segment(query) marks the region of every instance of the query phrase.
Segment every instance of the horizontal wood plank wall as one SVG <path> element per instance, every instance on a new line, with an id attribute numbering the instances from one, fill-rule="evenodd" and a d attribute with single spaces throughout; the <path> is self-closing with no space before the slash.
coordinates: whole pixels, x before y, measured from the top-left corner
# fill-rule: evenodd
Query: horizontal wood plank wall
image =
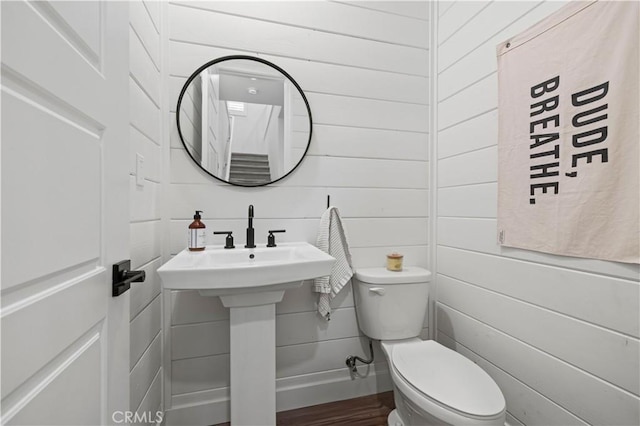
<path id="1" fill-rule="evenodd" d="M 160 12 L 159 2 L 137 0 L 129 3 L 130 17 L 129 37 L 130 51 L 130 109 L 131 113 L 130 128 L 130 243 L 132 268 L 145 270 L 147 280 L 143 283 L 131 283 L 130 332 L 130 410 L 141 413 L 162 410 L 162 321 L 161 284 L 156 270 L 162 264 L 161 251 L 161 226 L 162 140 L 160 105 L 163 96 L 161 91 Z M 136 154 L 143 155 L 144 185 L 136 185 Z"/>
<path id="2" fill-rule="evenodd" d="M 255 205 L 256 244 L 266 244 L 267 229 L 284 228 L 287 232 L 278 236 L 279 241 L 304 241 L 315 243 L 318 221 L 325 209 L 328 194 L 345 219 L 356 267 L 384 266 L 386 253 L 397 250 L 405 254 L 405 263 L 427 267 L 428 175 L 428 27 L 427 2 L 179 2 L 168 4 L 167 118 L 170 122 L 170 220 L 166 253 L 174 254 L 185 248 L 187 231 L 194 209 L 202 209 L 209 244 L 221 244 L 223 239 L 213 238 L 213 230 L 233 230 L 237 245 L 243 245 L 248 204 Z M 202 173 L 185 154 L 175 127 L 175 111 L 178 95 L 188 76 L 200 65 L 217 57 L 236 54 L 257 55 L 282 67 L 298 82 L 308 97 L 314 121 L 313 137 L 307 158 L 293 174 L 276 184 L 261 188 L 243 188 L 223 184 Z M 389 390 L 388 380 L 371 385 L 352 384 L 344 360 L 350 354 L 366 355 L 368 342 L 358 330 L 350 285 L 333 302 L 335 310 L 329 323 L 320 319 L 315 310 L 316 299 L 308 283 L 299 289 L 288 291 L 283 302 L 277 305 L 277 349 L 278 411 Z M 171 291 L 170 322 L 170 383 L 167 423 L 198 422 L 206 414 L 209 424 L 226 421 L 228 409 L 212 408 L 217 397 L 225 403 L 229 380 L 228 313 L 217 298 L 205 298 L 192 291 Z M 375 369 L 383 374 L 387 363 L 377 348 Z M 338 392 L 332 382 L 346 383 Z M 319 383 L 315 392 L 309 383 Z M 300 386 L 294 396 L 291 386 Z"/>
<path id="3" fill-rule="evenodd" d="M 501 247 L 496 244 L 497 165 L 497 85 L 495 46 L 560 8 L 561 2 L 457 2 L 440 3 L 438 27 L 437 242 L 437 340 L 475 361 L 496 380 L 506 397 L 512 423 L 554 425 L 631 425 L 640 423 L 639 322 L 639 268 L 633 265 L 565 257 Z"/>

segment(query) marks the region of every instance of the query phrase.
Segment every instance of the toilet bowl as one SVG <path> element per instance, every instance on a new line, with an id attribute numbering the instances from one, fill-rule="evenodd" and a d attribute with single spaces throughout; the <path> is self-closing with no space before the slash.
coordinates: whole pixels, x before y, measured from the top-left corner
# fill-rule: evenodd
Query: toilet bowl
<path id="1" fill-rule="evenodd" d="M 427 306 L 428 284 L 431 273 L 423 268 L 409 267 L 400 272 L 392 272 L 382 268 L 368 268 L 356 270 L 353 285 L 358 323 L 362 332 L 370 338 L 380 340 L 383 351 L 387 359 L 393 384 L 396 409 L 388 417 L 389 426 L 444 425 L 502 426 L 505 422 L 506 404 L 500 389 L 490 376 L 472 361 L 432 340 L 423 341 L 417 338 L 421 331 Z"/>

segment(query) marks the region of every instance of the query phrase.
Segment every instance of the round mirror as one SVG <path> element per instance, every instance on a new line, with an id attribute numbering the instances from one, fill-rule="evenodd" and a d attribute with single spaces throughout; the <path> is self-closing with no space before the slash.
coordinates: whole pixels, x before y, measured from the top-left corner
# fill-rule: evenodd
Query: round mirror
<path id="1" fill-rule="evenodd" d="M 241 186 L 262 186 L 279 180 L 286 176 L 300 164 L 310 144 L 312 128 L 311 113 L 308 102 L 299 85 L 284 70 L 268 61 L 256 57 L 236 55 L 218 58 L 203 65 L 190 76 L 183 87 L 178 100 L 176 117 L 179 135 L 186 150 L 195 163 L 210 175 L 222 181 Z"/>

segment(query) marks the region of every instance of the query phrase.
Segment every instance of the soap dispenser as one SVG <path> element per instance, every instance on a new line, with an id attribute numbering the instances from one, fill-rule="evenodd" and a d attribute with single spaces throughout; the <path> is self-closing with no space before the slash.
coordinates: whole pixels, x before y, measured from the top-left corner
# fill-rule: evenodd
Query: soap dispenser
<path id="1" fill-rule="evenodd" d="M 196 209 L 194 216 L 193 215 L 194 220 L 189 226 L 189 243 L 188 247 L 190 251 L 201 251 L 205 249 L 205 230 L 206 226 L 201 220 L 201 215 L 202 211 Z"/>

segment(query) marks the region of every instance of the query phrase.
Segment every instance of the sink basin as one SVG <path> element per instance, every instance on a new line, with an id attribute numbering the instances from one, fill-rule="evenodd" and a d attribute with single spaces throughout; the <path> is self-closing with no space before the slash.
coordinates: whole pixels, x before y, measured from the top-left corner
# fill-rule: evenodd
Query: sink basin
<path id="1" fill-rule="evenodd" d="M 252 249 L 243 248 L 225 249 L 221 246 L 207 246 L 204 251 L 194 252 L 185 249 L 157 270 L 166 289 L 186 289 L 199 290 L 202 295 L 217 296 L 280 290 L 300 286 L 303 280 L 328 275 L 335 259 L 307 242 L 295 242 L 293 243 L 279 243 L 277 247 L 259 247 Z"/>

